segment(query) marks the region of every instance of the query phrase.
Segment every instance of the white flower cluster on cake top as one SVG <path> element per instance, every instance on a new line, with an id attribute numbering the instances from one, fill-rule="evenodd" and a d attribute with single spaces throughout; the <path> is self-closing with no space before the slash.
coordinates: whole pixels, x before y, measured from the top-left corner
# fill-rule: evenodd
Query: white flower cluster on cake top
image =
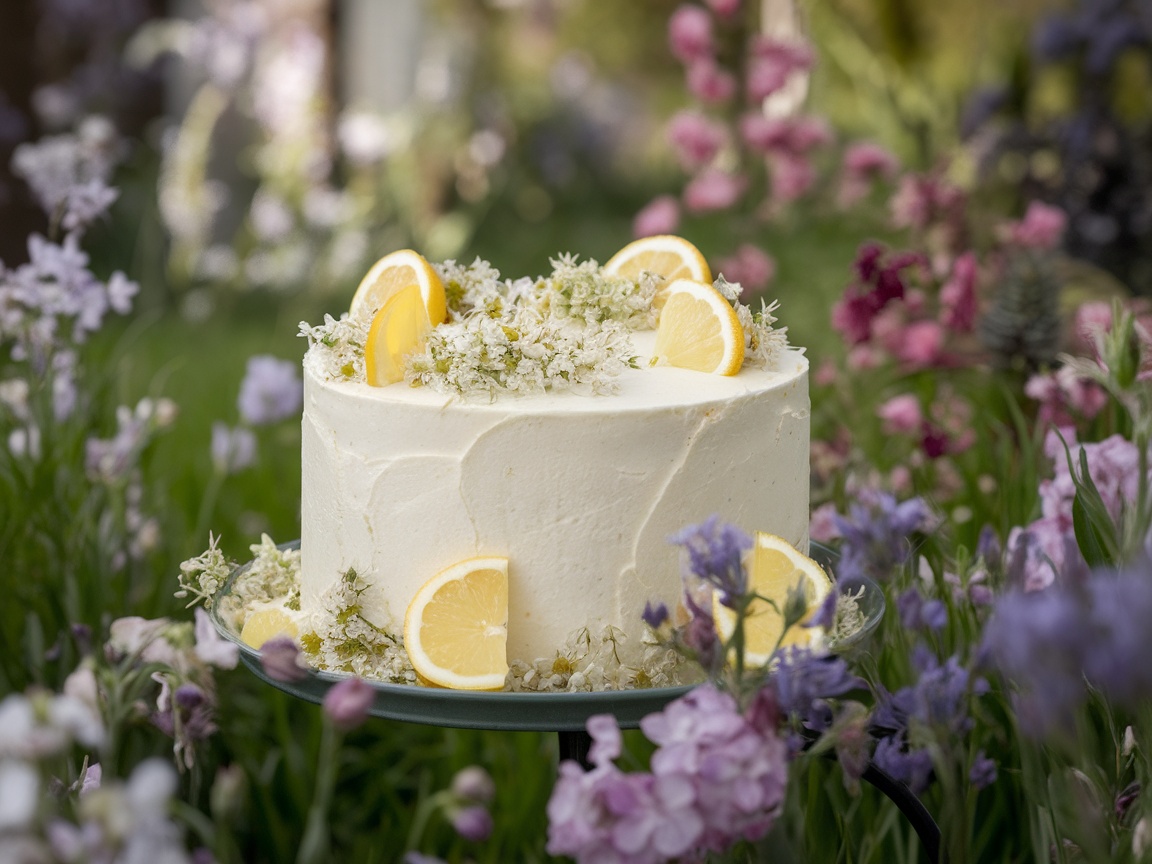
<path id="1" fill-rule="evenodd" d="M 648 269 L 629 277 L 591 259 L 580 261 L 571 254 L 552 259 L 552 273 L 541 278 L 504 279 L 495 267 L 479 258 L 469 265 L 450 261 L 427 266 L 435 291 L 442 291 L 445 319 L 434 324 L 402 359 L 402 378 L 411 386 L 425 386 L 439 392 L 493 398 L 502 394 L 539 394 L 547 391 L 574 390 L 584 393 L 609 394 L 618 390 L 617 378 L 624 369 L 639 365 L 630 333 L 659 327 L 661 296 L 671 281 Z M 353 304 L 353 311 L 338 318 L 327 315 L 318 327 L 301 322 L 301 335 L 308 339 L 322 376 L 332 381 L 372 381 L 365 354 L 373 351 L 374 320 L 387 310 Z M 787 346 L 786 328 L 774 328 L 776 304 L 764 304 L 755 312 L 739 300 L 740 286 L 720 277 L 710 284 L 699 282 L 698 288 L 721 296 L 734 312 L 736 338 L 743 340 L 742 364 L 765 367 Z"/>

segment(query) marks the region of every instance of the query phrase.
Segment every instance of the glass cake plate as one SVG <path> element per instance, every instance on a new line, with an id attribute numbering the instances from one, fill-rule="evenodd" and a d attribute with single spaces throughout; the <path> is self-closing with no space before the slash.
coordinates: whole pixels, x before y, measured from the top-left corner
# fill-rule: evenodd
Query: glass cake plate
<path id="1" fill-rule="evenodd" d="M 628 690 L 561 692 L 471 692 L 368 680 L 376 694 L 370 714 L 380 718 L 447 727 L 515 731 L 581 731 L 590 716 L 603 713 L 613 714 L 622 728 L 638 728 L 641 719 L 690 691 L 695 684 Z M 343 674 L 311 669 L 299 682 L 285 682 L 267 676 L 260 661 L 260 652 L 240 640 L 239 635 L 219 614 L 218 602 L 208 612 L 219 634 L 240 646 L 240 661 L 265 683 L 306 701 L 321 703 L 330 687 L 349 676 Z M 864 620 L 860 628 L 837 646 L 837 650 L 848 650 L 859 644 L 881 621 L 885 604 L 883 592 L 869 580 L 841 587 L 854 592 L 864 589 L 858 601 Z M 221 590 L 220 597 L 227 596 L 236 578 L 252 565 L 251 561 L 236 568 Z M 834 553 L 813 543 L 812 556 L 825 565 Z M 298 549 L 300 540 L 280 545 L 281 549 Z"/>

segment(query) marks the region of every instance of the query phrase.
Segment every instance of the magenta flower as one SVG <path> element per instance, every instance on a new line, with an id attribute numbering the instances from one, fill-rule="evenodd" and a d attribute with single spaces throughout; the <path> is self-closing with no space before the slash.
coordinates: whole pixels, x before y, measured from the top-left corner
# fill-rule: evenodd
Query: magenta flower
<path id="1" fill-rule="evenodd" d="M 681 166 L 686 170 L 692 172 L 707 166 L 715 157 L 725 143 L 727 135 L 724 126 L 697 111 L 684 110 L 675 114 L 669 123 L 667 134 L 668 139 L 676 151 Z"/>
<path id="2" fill-rule="evenodd" d="M 329 689 L 323 700 L 323 709 L 326 716 L 333 726 L 342 731 L 349 731 L 363 724 L 367 718 L 374 699 L 374 691 L 370 684 L 359 678 L 351 677 L 342 680 Z"/>
<path id="3" fill-rule="evenodd" d="M 940 318 L 942 324 L 954 332 L 963 333 L 970 333 L 975 325 L 977 314 L 976 284 L 977 276 L 977 264 L 974 252 L 968 251 L 957 257 L 953 264 L 951 274 L 940 290 L 941 313 Z"/>
<path id="4" fill-rule="evenodd" d="M 766 288 L 775 275 L 776 266 L 774 259 L 759 247 L 746 243 L 738 247 L 733 254 L 717 262 L 717 271 L 730 282 L 739 284 L 747 291 L 760 291 Z"/>
<path id="5" fill-rule="evenodd" d="M 719 104 L 731 100 L 737 90 L 737 81 L 731 73 L 721 67 L 711 57 L 703 57 L 690 62 L 687 71 L 687 89 L 696 98 L 707 104 Z"/>
<path id="6" fill-rule="evenodd" d="M 680 218 L 680 209 L 679 202 L 672 195 L 662 195 L 654 199 L 635 215 L 632 225 L 633 237 L 644 237 L 648 236 L 674 233 L 679 226 Z"/>
<path id="7" fill-rule="evenodd" d="M 1064 211 L 1058 207 L 1050 206 L 1038 201 L 1032 201 L 1029 206 L 1022 221 L 1009 223 L 1003 227 L 1002 233 L 1007 242 L 1021 247 L 1042 250 L 1050 250 L 1056 248 L 1062 239 L 1067 223 L 1067 217 Z"/>
<path id="8" fill-rule="evenodd" d="M 879 179 L 891 179 L 900 167 L 896 157 L 883 147 L 870 142 L 857 142 L 848 146 L 844 153 L 839 190 L 837 194 L 837 203 L 843 208 L 851 207 L 867 196 L 874 182 Z"/>
<path id="9" fill-rule="evenodd" d="M 713 50 L 712 19 L 703 8 L 691 5 L 683 5 L 676 9 L 670 18 L 668 31 L 670 48 L 674 56 L 686 64 L 711 55 Z"/>
<path id="10" fill-rule="evenodd" d="M 884 431 L 888 434 L 913 434 L 919 431 L 924 419 L 918 398 L 911 394 L 901 394 L 890 399 L 877 408 L 877 414 L 884 422 Z"/>
<path id="11" fill-rule="evenodd" d="M 942 327 L 937 321 L 925 320 L 911 323 L 905 328 L 903 341 L 898 354 L 900 360 L 917 369 L 930 367 L 937 364 L 941 358 L 944 339 L 944 332 Z"/>
<path id="12" fill-rule="evenodd" d="M 736 204 L 746 189 L 747 181 L 744 176 L 730 173 L 719 169 L 707 169 L 690 181 L 684 189 L 683 198 L 685 208 L 694 213 L 701 213 L 725 210 Z"/>

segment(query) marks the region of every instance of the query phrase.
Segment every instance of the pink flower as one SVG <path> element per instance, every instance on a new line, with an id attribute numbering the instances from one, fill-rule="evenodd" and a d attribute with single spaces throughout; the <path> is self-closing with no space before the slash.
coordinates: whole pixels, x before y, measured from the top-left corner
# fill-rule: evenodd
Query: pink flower
<path id="1" fill-rule="evenodd" d="M 934 222 L 958 218 L 962 213 L 966 200 L 962 190 L 933 175 L 919 175 L 910 173 L 903 176 L 890 202 L 893 226 L 901 228 L 908 227 L 922 231 Z"/>
<path id="2" fill-rule="evenodd" d="M 783 202 L 792 202 L 803 196 L 816 181 L 816 173 L 811 161 L 802 155 L 778 154 L 771 158 L 772 184 L 772 193 L 775 200 Z"/>
<path id="3" fill-rule="evenodd" d="M 694 213 L 699 213 L 723 210 L 731 207 L 739 200 L 747 185 L 747 178 L 717 169 L 707 169 L 690 181 L 684 189 L 683 200 L 688 210 Z"/>
<path id="4" fill-rule="evenodd" d="M 717 122 L 696 111 L 684 110 L 673 116 L 668 126 L 667 136 L 669 141 L 675 149 L 681 165 L 687 171 L 695 171 L 709 164 L 723 145 L 727 137 L 725 127 Z"/>
<path id="5" fill-rule="evenodd" d="M 759 112 L 752 112 L 742 115 L 739 121 L 739 127 L 742 140 L 750 147 L 761 152 L 766 152 L 790 149 L 791 126 L 786 118 L 770 118 Z"/>
<path id="6" fill-rule="evenodd" d="M 977 273 L 975 254 L 970 251 L 961 255 L 955 260 L 950 277 L 942 287 L 940 293 L 941 310 L 940 319 L 944 326 L 954 331 L 964 333 L 971 332 L 975 324 L 977 310 L 976 293 L 975 289 Z"/>
<path id="7" fill-rule="evenodd" d="M 632 226 L 633 236 L 638 237 L 673 233 L 678 229 L 680 218 L 679 203 L 672 195 L 662 195 L 654 199 L 635 215 Z"/>
<path id="8" fill-rule="evenodd" d="M 726 102 L 735 95 L 737 87 L 736 79 L 731 73 L 723 69 L 710 57 L 693 60 L 689 65 L 687 71 L 687 88 L 691 94 L 705 103 L 714 104 Z"/>
<path id="9" fill-rule="evenodd" d="M 817 369 L 813 375 L 813 381 L 819 386 L 828 386 L 834 383 L 838 377 L 838 371 L 835 362 L 830 358 L 825 358 Z"/>
<path id="10" fill-rule="evenodd" d="M 761 249 L 751 244 L 742 244 L 734 253 L 718 262 L 717 271 L 729 281 L 740 284 L 745 289 L 751 291 L 760 291 L 767 287 L 775 274 L 775 260 Z"/>
<path id="11" fill-rule="evenodd" d="M 749 63 L 746 84 L 747 95 L 750 100 L 759 102 L 781 89 L 793 73 L 811 68 L 815 56 L 806 44 L 777 41 L 758 36 L 752 44 L 752 57 Z"/>
<path id="12" fill-rule="evenodd" d="M 712 19 L 703 8 L 691 5 L 683 5 L 676 9 L 670 18 L 668 32 L 671 51 L 682 62 L 687 63 L 711 55 L 713 48 Z"/>
<path id="13" fill-rule="evenodd" d="M 911 434 L 919 431 L 924 419 L 918 398 L 911 394 L 901 394 L 890 399 L 877 408 L 877 414 L 884 422 L 884 431 L 889 434 Z"/>
<path id="14" fill-rule="evenodd" d="M 904 332 L 904 341 L 898 353 L 900 359 L 918 369 L 934 365 L 940 359 L 943 343 L 944 332 L 940 324 L 934 321 L 918 321 L 909 325 Z"/>
<path id="15" fill-rule="evenodd" d="M 1073 326 L 1073 348 L 1079 352 L 1089 356 L 1097 356 L 1097 338 L 1111 331 L 1113 323 L 1111 303 L 1106 301 L 1094 301 L 1082 304 L 1075 310 Z"/>
<path id="16" fill-rule="evenodd" d="M 1057 207 L 1050 206 L 1038 201 L 1032 201 L 1029 206 L 1022 221 L 1009 223 L 1003 227 L 1002 233 L 1008 242 L 1021 247 L 1043 250 L 1053 249 L 1059 244 L 1067 224 L 1067 217 L 1064 211 Z"/>
<path id="17" fill-rule="evenodd" d="M 840 533 L 838 524 L 836 520 L 837 512 L 835 505 L 827 503 L 818 507 L 810 515 L 809 536 L 812 541 L 819 543 L 829 543 L 839 538 Z"/>
<path id="18" fill-rule="evenodd" d="M 1085 419 L 1092 419 L 1106 406 L 1108 397 L 1100 387 L 1090 380 L 1079 377 L 1071 367 L 1063 366 L 1055 372 L 1033 375 L 1025 384 L 1025 395 L 1041 404 L 1036 422 L 1043 425 L 1064 426 L 1073 424 L 1073 413 Z"/>
<path id="19" fill-rule="evenodd" d="M 858 142 L 849 146 L 844 153 L 840 185 L 837 197 L 839 207 L 848 208 L 867 196 L 875 180 L 879 178 L 891 178 L 900 167 L 895 157 L 884 148 L 870 142 Z"/>
<path id="20" fill-rule="evenodd" d="M 706 0 L 707 4 L 716 15 L 723 18 L 729 18 L 735 15 L 740 9 L 741 0 Z"/>
<path id="21" fill-rule="evenodd" d="M 852 347 L 847 354 L 846 363 L 847 368 L 854 371 L 862 371 L 877 368 L 883 360 L 882 353 L 872 346 L 865 344 L 859 344 Z"/>

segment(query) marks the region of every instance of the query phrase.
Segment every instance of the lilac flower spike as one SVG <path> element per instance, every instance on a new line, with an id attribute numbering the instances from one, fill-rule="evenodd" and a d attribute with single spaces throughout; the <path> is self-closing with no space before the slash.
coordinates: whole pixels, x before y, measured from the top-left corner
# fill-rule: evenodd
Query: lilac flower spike
<path id="1" fill-rule="evenodd" d="M 747 592 L 747 575 L 743 565 L 743 556 L 753 545 L 752 539 L 736 526 L 720 522 L 719 516 L 713 515 L 700 524 L 689 526 L 669 538 L 672 543 L 682 546 L 686 553 L 686 576 L 692 576 L 711 586 L 719 592 L 721 603 L 734 609 L 738 597 Z"/>

